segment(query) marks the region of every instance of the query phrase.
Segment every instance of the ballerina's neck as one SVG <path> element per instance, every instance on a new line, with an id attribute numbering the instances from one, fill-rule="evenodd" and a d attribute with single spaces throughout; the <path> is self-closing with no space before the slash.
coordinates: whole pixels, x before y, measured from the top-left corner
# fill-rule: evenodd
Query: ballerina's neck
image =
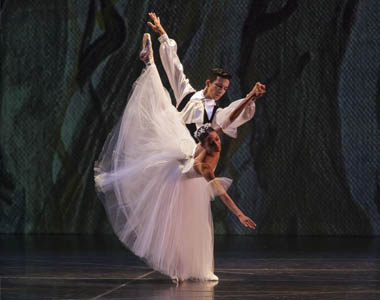
<path id="1" fill-rule="evenodd" d="M 205 155 L 202 162 L 207 163 L 212 167 L 212 168 L 214 171 L 218 163 L 220 156 L 220 152 L 215 152 L 209 153 L 206 151 L 205 150 Z"/>

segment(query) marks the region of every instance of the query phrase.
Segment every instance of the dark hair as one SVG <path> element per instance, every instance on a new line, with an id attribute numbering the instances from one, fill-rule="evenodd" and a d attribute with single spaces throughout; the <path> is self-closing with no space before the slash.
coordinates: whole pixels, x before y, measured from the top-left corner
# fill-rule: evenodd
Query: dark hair
<path id="1" fill-rule="evenodd" d="M 207 79 L 211 82 L 215 81 L 218 76 L 222 78 L 230 80 L 232 77 L 229 73 L 225 71 L 221 68 L 214 68 L 209 71 L 208 77 Z"/>
<path id="2" fill-rule="evenodd" d="M 205 123 L 207 124 L 204 124 L 200 127 L 194 132 L 194 136 L 201 144 L 205 144 L 204 143 L 210 132 L 216 131 L 211 127 L 211 124 L 209 123 Z"/>

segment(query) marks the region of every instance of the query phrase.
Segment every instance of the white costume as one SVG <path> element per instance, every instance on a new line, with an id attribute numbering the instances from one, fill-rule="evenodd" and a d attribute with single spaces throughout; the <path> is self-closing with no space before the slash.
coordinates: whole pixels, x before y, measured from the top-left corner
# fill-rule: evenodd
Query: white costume
<path id="1" fill-rule="evenodd" d="M 187 124 L 195 123 L 197 129 L 204 123 L 204 113 L 205 109 L 209 119 L 215 104 L 215 100 L 211 99 L 206 99 L 202 91 L 197 91 L 191 86 L 183 71 L 183 67 L 177 55 L 177 44 L 173 39 L 169 39 L 168 35 L 164 34 L 158 38 L 161 44 L 159 50 L 162 63 L 168 78 L 176 100 L 176 106 L 178 107 L 187 94 L 196 92 L 181 112 L 181 116 L 184 122 Z M 222 127 L 223 122 L 227 119 L 230 114 L 239 104 L 243 99 L 232 102 L 227 108 L 218 108 L 213 119 L 211 121 L 213 127 L 220 126 L 223 130 L 225 134 L 235 138 L 237 137 L 237 128 L 251 119 L 255 112 L 255 102 L 251 100 L 244 110 L 234 122 L 226 128 Z"/>
<path id="2" fill-rule="evenodd" d="M 172 104 L 168 93 L 162 84 L 155 64 L 147 66 L 136 81 L 121 120 L 108 137 L 98 161 L 95 164 L 95 183 L 101 199 L 116 234 L 127 247 L 153 268 L 173 278 L 209 280 L 213 278 L 213 225 L 210 207 L 210 199 L 218 194 L 214 184 L 219 182 L 226 190 L 231 183 L 231 180 L 218 178 L 209 183 L 194 171 L 192 154 L 196 145 L 176 109 Z"/>

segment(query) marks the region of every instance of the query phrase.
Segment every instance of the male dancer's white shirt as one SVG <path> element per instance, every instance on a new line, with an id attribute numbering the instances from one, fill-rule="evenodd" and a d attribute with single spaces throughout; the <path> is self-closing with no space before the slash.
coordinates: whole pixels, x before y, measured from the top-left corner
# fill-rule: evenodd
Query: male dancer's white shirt
<path id="1" fill-rule="evenodd" d="M 162 63 L 168 78 L 176 100 L 176 107 L 178 107 L 183 98 L 190 93 L 195 93 L 181 112 L 180 111 L 183 121 L 187 124 L 194 123 L 198 129 L 204 122 L 204 111 L 205 109 L 210 120 L 215 104 L 215 100 L 205 98 L 202 90 L 196 92 L 196 91 L 190 84 L 184 73 L 182 65 L 177 54 L 177 45 L 175 41 L 169 38 L 166 33 L 158 38 L 161 44 L 159 50 Z M 212 127 L 220 126 L 225 134 L 235 138 L 237 137 L 237 128 L 251 119 L 255 112 L 255 103 L 251 101 L 237 119 L 226 128 L 223 128 L 224 121 L 228 118 L 230 114 L 239 104 L 243 99 L 232 102 L 227 108 L 218 108 L 212 121 Z"/>

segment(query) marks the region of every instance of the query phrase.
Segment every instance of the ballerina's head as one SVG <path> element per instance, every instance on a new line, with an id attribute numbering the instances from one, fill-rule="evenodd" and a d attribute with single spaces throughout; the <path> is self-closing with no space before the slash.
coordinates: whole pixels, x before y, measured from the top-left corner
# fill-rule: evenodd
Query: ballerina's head
<path id="1" fill-rule="evenodd" d="M 203 148 L 205 148 L 208 153 L 220 152 L 221 150 L 221 142 L 219 136 L 216 131 L 212 128 L 210 123 L 206 123 L 197 129 L 194 134 L 195 138 L 200 142 Z"/>

